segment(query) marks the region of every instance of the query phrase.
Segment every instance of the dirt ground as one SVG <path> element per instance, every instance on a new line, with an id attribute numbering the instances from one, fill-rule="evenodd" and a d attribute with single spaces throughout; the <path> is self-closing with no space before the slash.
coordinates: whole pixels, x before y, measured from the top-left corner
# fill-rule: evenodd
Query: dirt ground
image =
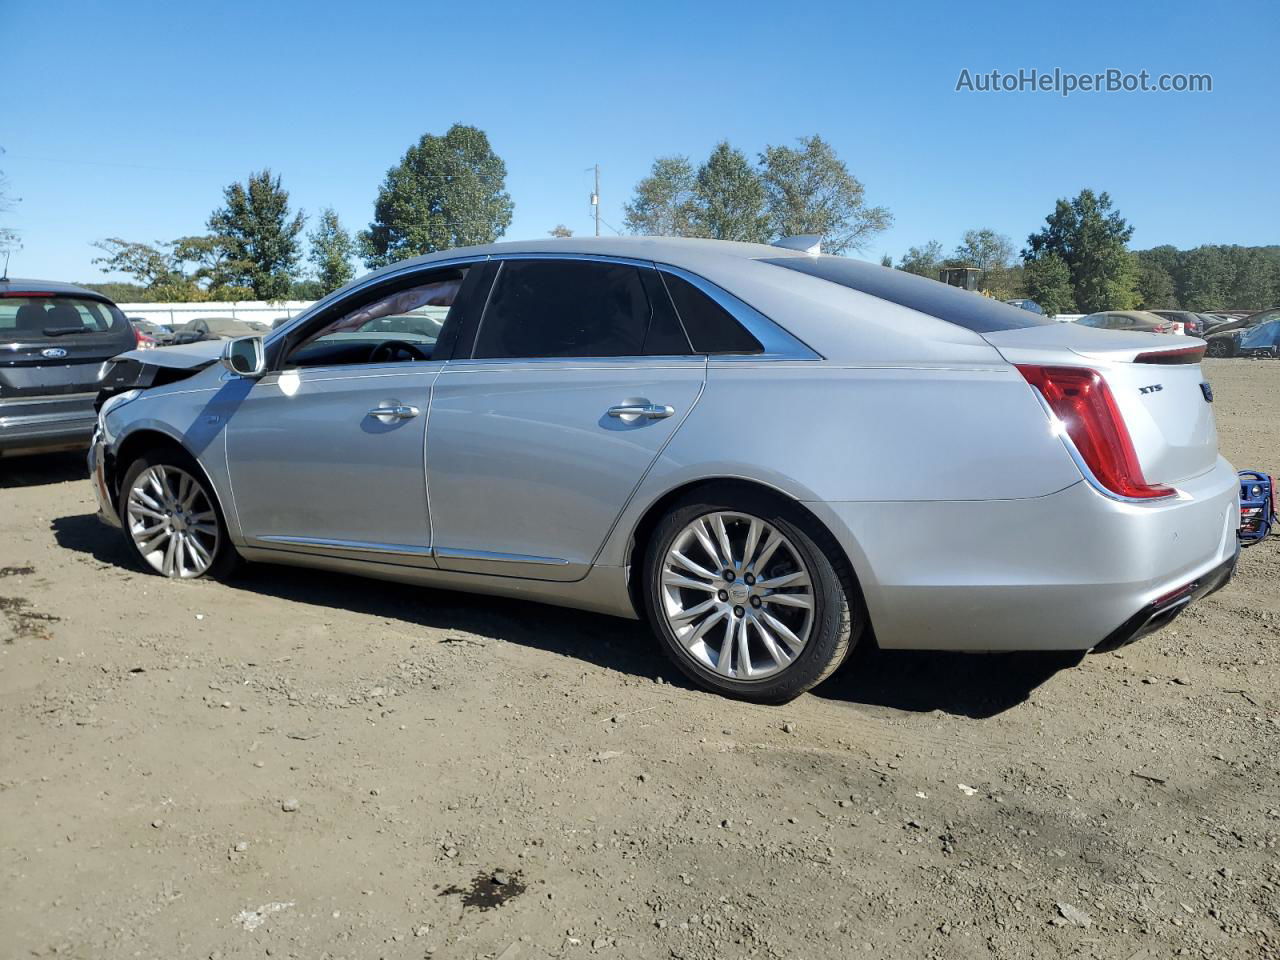
<path id="1" fill-rule="evenodd" d="M 232 584 L 167 582 L 129 569 L 116 533 L 98 525 L 79 456 L 0 463 L 0 955 L 5 957 L 686 958 L 1280 957 L 1280 537 L 1244 553 L 1236 580 L 1161 633 L 1119 652 L 1066 663 L 1061 658 L 890 653 L 862 648 L 833 680 L 783 709 L 745 705 L 695 691 L 679 680 L 640 625 L 550 608 L 281 568 L 253 567 Z M 1208 361 L 1224 453 L 1237 465 L 1280 470 L 1280 362 Z"/>

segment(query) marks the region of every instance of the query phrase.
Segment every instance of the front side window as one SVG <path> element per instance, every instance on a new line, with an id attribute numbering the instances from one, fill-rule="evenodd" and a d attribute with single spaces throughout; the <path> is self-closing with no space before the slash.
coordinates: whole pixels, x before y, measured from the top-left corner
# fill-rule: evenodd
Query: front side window
<path id="1" fill-rule="evenodd" d="M 521 358 L 623 357 L 645 355 L 652 321 L 672 319 L 670 309 L 655 311 L 650 300 L 651 283 L 647 283 L 640 267 L 594 260 L 504 260 L 496 279 L 476 337 L 473 353 L 474 359 Z M 654 352 L 677 352 L 667 329 L 659 337 L 655 330 L 654 342 L 664 341 Z M 677 351 L 688 352 L 686 343 Z"/>
<path id="2" fill-rule="evenodd" d="M 306 367 L 431 360 L 440 333 L 457 298 L 467 271 L 465 267 L 434 273 L 415 286 L 379 295 L 359 303 L 310 334 L 290 352 L 285 366 Z"/>

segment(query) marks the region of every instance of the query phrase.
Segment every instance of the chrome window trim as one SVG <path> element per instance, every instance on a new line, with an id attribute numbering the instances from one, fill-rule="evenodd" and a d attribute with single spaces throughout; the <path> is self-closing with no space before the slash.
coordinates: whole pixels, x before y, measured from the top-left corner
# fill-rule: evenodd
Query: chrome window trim
<path id="1" fill-rule="evenodd" d="M 309 308 L 281 326 L 270 331 L 263 337 L 264 347 L 269 347 L 280 337 L 288 334 L 291 330 L 308 321 L 317 314 L 344 299 L 370 287 L 394 278 L 445 267 L 486 262 L 492 258 L 488 255 L 470 255 L 461 257 L 447 258 L 427 263 L 417 263 L 401 268 L 371 273 L 353 285 L 339 289 L 312 304 Z"/>
<path id="2" fill-rule="evenodd" d="M 712 359 L 738 362 L 782 360 L 822 360 L 821 355 L 769 318 L 734 295 L 702 277 L 685 269 L 668 264 L 654 263 L 658 271 L 678 277 L 693 285 L 719 305 L 752 334 L 764 349 L 764 353 L 742 354 L 708 354 Z"/>
<path id="3" fill-rule="evenodd" d="M 656 264 L 651 260 L 600 254 L 587 254 L 564 252 L 549 252 L 545 253 L 529 252 L 513 252 L 493 255 L 489 258 L 495 261 L 516 260 L 569 260 L 603 262 L 639 267 L 656 268 Z"/>
<path id="4" fill-rule="evenodd" d="M 551 566 L 569 566 L 569 561 L 565 559 L 549 557 L 461 549 L 443 547 L 435 549 L 435 556 L 439 559 L 485 561 L 504 563 L 514 563 Z"/>

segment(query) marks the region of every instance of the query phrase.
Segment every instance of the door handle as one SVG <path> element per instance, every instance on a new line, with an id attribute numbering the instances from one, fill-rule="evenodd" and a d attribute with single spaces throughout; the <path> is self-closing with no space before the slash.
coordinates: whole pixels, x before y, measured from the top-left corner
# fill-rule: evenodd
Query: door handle
<path id="1" fill-rule="evenodd" d="M 367 414 L 386 423 L 397 421 L 411 419 L 419 414 L 419 410 L 416 406 L 390 403 L 373 408 Z"/>
<path id="2" fill-rule="evenodd" d="M 611 407 L 606 411 L 609 416 L 626 420 L 634 420 L 642 418 L 655 420 L 668 418 L 674 414 L 675 410 L 671 405 L 655 404 L 641 401 L 620 404 Z"/>

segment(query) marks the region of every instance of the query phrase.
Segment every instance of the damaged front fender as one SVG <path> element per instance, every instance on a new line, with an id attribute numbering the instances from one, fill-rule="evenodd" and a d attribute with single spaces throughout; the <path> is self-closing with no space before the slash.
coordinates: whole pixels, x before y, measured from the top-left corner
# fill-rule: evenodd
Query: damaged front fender
<path id="1" fill-rule="evenodd" d="M 223 340 L 206 340 L 184 345 L 143 350 L 133 350 L 119 355 L 105 363 L 100 378 L 100 387 L 94 408 L 100 411 L 106 400 L 113 396 L 132 390 L 143 390 L 188 378 L 218 361 L 225 344 Z"/>

